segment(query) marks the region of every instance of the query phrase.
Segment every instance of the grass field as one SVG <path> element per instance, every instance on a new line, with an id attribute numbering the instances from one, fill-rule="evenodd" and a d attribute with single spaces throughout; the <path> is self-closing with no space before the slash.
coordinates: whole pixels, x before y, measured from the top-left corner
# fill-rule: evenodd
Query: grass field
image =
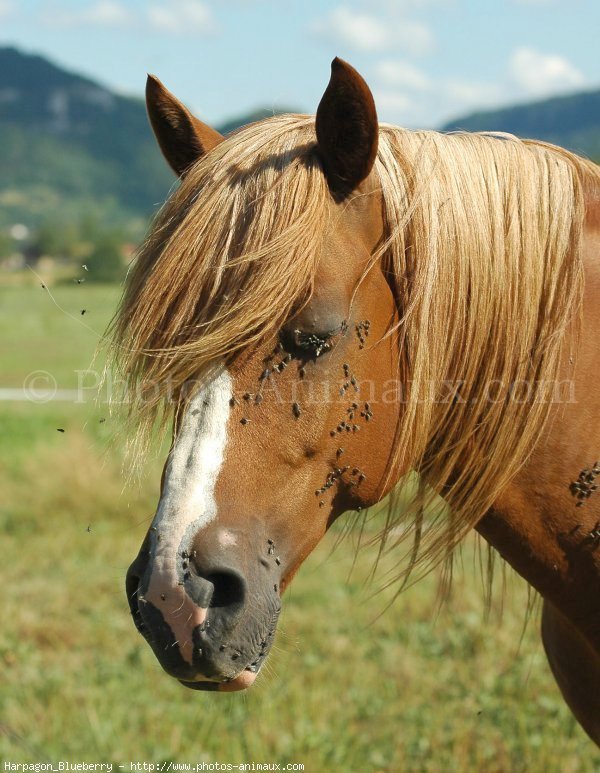
<path id="1" fill-rule="evenodd" d="M 333 550 L 336 535 L 331 535 L 308 561 L 286 595 L 277 646 L 256 686 L 248 694 L 216 695 L 188 691 L 164 675 L 130 620 L 123 589 L 125 569 L 137 550 L 157 500 L 159 460 L 151 461 L 145 481 L 134 487 L 125 485 L 119 445 L 111 440 L 116 419 L 94 404 L 0 402 L 0 522 L 2 617 L 0 636 L 0 759 L 13 762 L 72 761 L 128 763 L 134 761 L 303 763 L 306 771 L 600 771 L 600 756 L 568 712 L 549 673 L 538 634 L 538 616 L 535 612 L 523 632 L 528 595 L 524 583 L 508 572 L 503 593 L 501 571 L 487 621 L 472 541 L 465 546 L 449 601 L 438 610 L 435 575 L 401 595 L 384 613 L 391 592 L 370 598 L 375 586 L 364 586 L 375 552 L 361 549 L 353 572 L 354 546 L 350 537 Z M 118 290 L 88 285 L 51 288 L 63 313 L 38 283 L 25 287 L 0 288 L 0 387 L 21 387 L 32 371 L 48 370 L 61 388 L 77 388 L 77 371 L 89 367 L 96 342 L 116 303 Z"/>

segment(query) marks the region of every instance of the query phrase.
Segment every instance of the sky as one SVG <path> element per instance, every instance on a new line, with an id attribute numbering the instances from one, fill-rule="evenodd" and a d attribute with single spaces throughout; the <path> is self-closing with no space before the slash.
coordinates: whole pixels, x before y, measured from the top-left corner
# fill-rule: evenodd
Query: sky
<path id="1" fill-rule="evenodd" d="M 215 124 L 258 107 L 287 108 L 313 113 L 328 81 L 331 58 L 341 55 L 362 73 L 374 93 L 380 120 L 412 128 L 438 127 L 445 121 L 477 109 L 500 106 L 586 89 L 600 88 L 600 0 L 295 0 L 0 0 L 0 45 L 14 45 L 25 51 L 45 55 L 57 64 L 90 77 L 123 94 L 142 95 L 147 71 L 155 74 L 202 119 Z"/>

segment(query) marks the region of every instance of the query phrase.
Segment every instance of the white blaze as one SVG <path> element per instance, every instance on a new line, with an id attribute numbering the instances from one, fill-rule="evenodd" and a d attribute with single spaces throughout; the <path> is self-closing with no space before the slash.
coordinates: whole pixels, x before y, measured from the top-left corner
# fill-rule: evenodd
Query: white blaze
<path id="1" fill-rule="evenodd" d="M 217 517 L 217 507 L 214 494 L 217 480 L 225 453 L 232 384 L 228 371 L 224 370 L 191 400 L 180 422 L 175 440 L 167 462 L 161 497 L 151 530 L 150 578 L 143 597 L 159 609 L 170 626 L 183 656 L 188 662 L 192 663 L 192 635 L 194 628 L 206 619 L 206 610 L 198 607 L 187 594 L 183 586 L 184 574 L 182 552 L 190 552 L 191 543 L 196 533 Z"/>

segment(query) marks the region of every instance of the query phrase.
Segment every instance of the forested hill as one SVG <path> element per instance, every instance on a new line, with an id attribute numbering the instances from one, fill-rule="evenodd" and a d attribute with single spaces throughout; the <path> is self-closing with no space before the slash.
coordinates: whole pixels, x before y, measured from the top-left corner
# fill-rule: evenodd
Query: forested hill
<path id="1" fill-rule="evenodd" d="M 151 212 L 155 203 L 163 200 L 172 182 L 172 178 L 158 152 L 150 132 L 142 100 L 120 96 L 86 78 L 60 69 L 42 57 L 23 54 L 12 48 L 0 49 L 0 210 L 8 208 L 17 216 L 20 210 L 34 219 L 58 205 L 74 211 L 85 205 L 124 211 L 132 215 Z"/>
<path id="2" fill-rule="evenodd" d="M 150 129 L 143 99 L 119 95 L 89 79 L 61 69 L 42 57 L 23 53 L 13 48 L 0 48 L 0 226 L 15 222 L 39 223 L 55 212 L 65 219 L 81 217 L 82 212 L 93 210 L 99 217 L 123 219 L 133 217 L 147 218 L 166 196 L 175 179 L 158 150 Z M 265 115 L 269 111 L 257 111 L 249 116 L 241 116 L 220 128 L 228 131 Z M 140 72 L 140 92 L 144 87 L 145 73 Z"/>
<path id="3" fill-rule="evenodd" d="M 42 57 L 23 53 L 13 48 L 0 48 L 0 228 L 16 222 L 37 226 L 51 217 L 70 222 L 90 213 L 108 223 L 136 219 L 143 223 L 164 199 L 173 183 L 173 177 L 159 153 L 149 127 L 143 100 L 118 94 L 87 78 L 61 69 Z M 452 121 L 443 129 L 498 130 L 548 140 L 600 160 L 600 91 L 593 91 L 494 111 L 480 112 Z M 248 115 L 242 115 L 217 128 L 225 132 L 269 114 L 270 110 L 258 110 Z M 143 88 L 145 73 L 140 73 L 140 92 Z"/>
<path id="4" fill-rule="evenodd" d="M 596 160 L 600 160 L 600 89 L 515 106 L 497 110 L 479 112 L 451 121 L 443 127 L 444 130 L 491 131 L 502 131 L 509 132 L 523 138 L 542 139 L 559 145 Z"/>

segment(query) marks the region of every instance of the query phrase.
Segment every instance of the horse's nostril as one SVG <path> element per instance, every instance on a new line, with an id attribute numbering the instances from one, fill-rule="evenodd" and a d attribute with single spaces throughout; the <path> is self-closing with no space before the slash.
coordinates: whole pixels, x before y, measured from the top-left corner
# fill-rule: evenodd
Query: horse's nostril
<path id="1" fill-rule="evenodd" d="M 217 571 L 207 575 L 206 578 L 213 586 L 213 592 L 210 601 L 210 608 L 234 608 L 243 606 L 246 594 L 246 583 L 242 576 L 232 570 Z"/>
<path id="2" fill-rule="evenodd" d="M 192 572 L 185 582 L 185 588 L 192 601 L 199 607 L 206 609 L 209 607 L 211 599 L 214 593 L 214 588 L 212 582 L 207 578 L 200 576 Z"/>

